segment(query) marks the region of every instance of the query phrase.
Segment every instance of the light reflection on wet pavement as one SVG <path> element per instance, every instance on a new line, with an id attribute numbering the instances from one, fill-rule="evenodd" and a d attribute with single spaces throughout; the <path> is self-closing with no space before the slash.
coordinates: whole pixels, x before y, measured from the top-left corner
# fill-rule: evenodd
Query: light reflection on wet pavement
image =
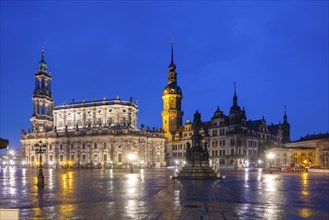
<path id="1" fill-rule="evenodd" d="M 256 171 L 221 171 L 227 179 L 203 181 L 173 180 L 169 178 L 173 174 L 174 170 L 134 170 L 134 173 L 130 173 L 125 170 L 107 170 L 103 172 L 99 170 L 77 170 L 59 171 L 48 169 L 44 169 L 46 187 L 40 189 L 36 186 L 37 180 L 37 169 L 0 169 L 0 208 L 19 208 L 21 219 L 158 219 L 302 219 L 306 218 L 313 219 L 329 219 L 329 174 L 301 173 L 279 173 L 269 174 Z"/>

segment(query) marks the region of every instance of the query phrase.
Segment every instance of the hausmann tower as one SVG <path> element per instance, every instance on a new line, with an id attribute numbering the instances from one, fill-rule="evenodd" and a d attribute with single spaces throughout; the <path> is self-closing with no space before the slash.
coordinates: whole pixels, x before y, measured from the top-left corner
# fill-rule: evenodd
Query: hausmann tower
<path id="1" fill-rule="evenodd" d="M 181 125 L 182 127 L 182 121 L 183 113 L 181 109 L 181 101 L 183 97 L 181 88 L 177 84 L 177 79 L 176 66 L 174 63 L 174 59 L 173 42 L 171 48 L 171 62 L 169 66 L 168 81 L 168 85 L 164 89 L 162 95 L 163 102 L 162 121 L 162 125 L 163 131 L 165 138 L 169 141 L 173 140 L 174 135 L 178 130 Z"/>

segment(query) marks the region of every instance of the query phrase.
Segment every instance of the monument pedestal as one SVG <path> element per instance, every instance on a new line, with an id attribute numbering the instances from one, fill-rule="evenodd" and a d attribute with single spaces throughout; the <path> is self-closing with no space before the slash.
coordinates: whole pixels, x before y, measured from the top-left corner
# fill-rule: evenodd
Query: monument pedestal
<path id="1" fill-rule="evenodd" d="M 187 142 L 186 155 L 186 165 L 172 178 L 177 179 L 203 180 L 210 179 L 215 179 L 219 178 L 209 165 L 209 155 L 207 147 L 207 142 L 204 143 L 204 146 L 202 146 L 202 137 L 199 132 L 199 130 L 201 127 L 201 116 L 197 110 L 194 116 L 193 125 L 194 133 L 191 138 L 192 140 L 192 146 L 190 149 L 190 144 L 191 143 Z"/>
<path id="2" fill-rule="evenodd" d="M 194 163 L 191 161 L 189 161 L 177 174 L 177 175 L 171 178 L 178 179 L 189 179 L 193 180 L 210 179 L 215 179 L 219 178 L 217 175 L 211 168 L 208 161 L 194 161 Z"/>

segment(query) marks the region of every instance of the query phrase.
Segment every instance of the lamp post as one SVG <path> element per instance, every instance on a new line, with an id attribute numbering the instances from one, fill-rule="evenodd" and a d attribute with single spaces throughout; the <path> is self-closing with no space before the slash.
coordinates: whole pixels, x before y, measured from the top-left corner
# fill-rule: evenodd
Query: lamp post
<path id="1" fill-rule="evenodd" d="M 135 155 L 134 154 L 130 154 L 129 153 L 128 158 L 130 162 L 130 172 L 133 173 L 133 164 L 132 163 L 135 158 Z"/>
<path id="2" fill-rule="evenodd" d="M 40 186 L 44 186 L 44 179 L 42 167 L 43 167 L 42 164 L 42 154 L 46 152 L 46 144 L 43 144 L 41 140 L 39 143 L 35 145 L 36 151 L 35 149 L 36 154 L 39 154 L 39 169 L 37 185 Z"/>
<path id="3" fill-rule="evenodd" d="M 175 160 L 176 168 L 178 167 L 178 162 L 179 164 L 178 160 Z"/>
<path id="4" fill-rule="evenodd" d="M 272 160 L 273 160 L 275 156 L 274 153 L 271 152 L 267 154 L 267 157 L 270 161 L 270 170 L 272 167 Z M 271 173 L 271 170 L 270 171 Z"/>

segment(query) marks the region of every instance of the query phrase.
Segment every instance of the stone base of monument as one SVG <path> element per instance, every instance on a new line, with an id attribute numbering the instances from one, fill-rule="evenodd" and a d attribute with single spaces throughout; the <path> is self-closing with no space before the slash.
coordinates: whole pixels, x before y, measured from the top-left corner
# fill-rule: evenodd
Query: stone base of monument
<path id="1" fill-rule="evenodd" d="M 176 175 L 171 178 L 176 179 L 184 179 L 197 180 L 216 179 L 220 178 L 210 167 L 208 161 L 194 161 L 196 162 L 191 161 L 185 165 Z"/>

